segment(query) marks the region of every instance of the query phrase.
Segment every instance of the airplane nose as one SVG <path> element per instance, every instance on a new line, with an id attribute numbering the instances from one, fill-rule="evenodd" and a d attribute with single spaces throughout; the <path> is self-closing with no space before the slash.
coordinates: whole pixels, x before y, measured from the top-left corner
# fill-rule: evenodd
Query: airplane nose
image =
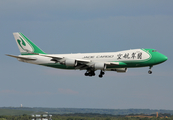
<path id="1" fill-rule="evenodd" d="M 163 57 L 163 61 L 165 61 L 169 58 L 168 57 L 164 55 Z"/>
<path id="2" fill-rule="evenodd" d="M 162 54 L 160 57 L 161 62 L 165 62 L 168 58 L 168 57 Z"/>

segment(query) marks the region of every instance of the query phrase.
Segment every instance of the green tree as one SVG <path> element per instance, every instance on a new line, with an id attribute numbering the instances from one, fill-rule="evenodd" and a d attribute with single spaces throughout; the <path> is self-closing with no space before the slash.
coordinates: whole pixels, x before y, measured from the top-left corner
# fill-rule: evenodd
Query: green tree
<path id="1" fill-rule="evenodd" d="M 8 120 L 4 118 L 0 118 L 0 120 Z"/>

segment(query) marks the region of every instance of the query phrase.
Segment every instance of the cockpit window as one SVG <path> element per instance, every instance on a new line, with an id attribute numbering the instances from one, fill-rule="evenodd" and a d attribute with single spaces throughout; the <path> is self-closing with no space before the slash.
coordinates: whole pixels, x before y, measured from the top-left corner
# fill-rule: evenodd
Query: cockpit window
<path id="1" fill-rule="evenodd" d="M 158 52 L 156 50 L 152 50 L 152 52 Z"/>

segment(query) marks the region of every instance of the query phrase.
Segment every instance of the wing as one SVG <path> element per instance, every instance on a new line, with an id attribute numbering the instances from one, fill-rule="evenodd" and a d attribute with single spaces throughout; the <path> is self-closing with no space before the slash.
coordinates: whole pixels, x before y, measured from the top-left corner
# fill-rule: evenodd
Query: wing
<path id="1" fill-rule="evenodd" d="M 52 58 L 51 61 L 55 61 L 55 63 L 58 63 L 67 65 L 75 67 L 75 69 L 81 69 L 79 70 L 90 69 L 100 69 L 104 68 L 103 69 L 107 67 L 114 66 L 123 65 L 127 65 L 123 62 L 104 62 L 104 61 L 102 62 L 98 61 L 100 62 L 90 60 L 82 59 L 67 58 L 62 56 L 51 55 L 39 54 L 41 56 Z"/>
<path id="2" fill-rule="evenodd" d="M 52 55 L 38 54 L 38 55 L 46 57 L 52 58 L 51 61 L 55 61 L 53 62 L 63 64 L 69 64 L 67 65 L 73 66 L 73 62 L 74 64 L 75 69 L 86 69 L 90 66 L 92 61 L 91 60 L 79 59 L 68 58 L 60 56 Z M 69 63 L 67 62 L 71 62 L 71 64 Z"/>

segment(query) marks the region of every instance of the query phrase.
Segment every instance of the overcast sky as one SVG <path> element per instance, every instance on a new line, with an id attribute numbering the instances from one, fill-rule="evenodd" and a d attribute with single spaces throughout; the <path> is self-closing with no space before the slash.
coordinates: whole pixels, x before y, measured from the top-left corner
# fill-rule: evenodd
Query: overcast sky
<path id="1" fill-rule="evenodd" d="M 118 0 L 55 0 L 49 1 L 45 0 L 1 0 L 0 3 L 0 64 L 0 107 L 19 107 L 21 103 L 25 107 L 43 107 L 66 108 L 99 108 L 122 109 L 134 108 L 165 109 L 173 110 L 173 57 L 172 53 L 173 37 L 173 1 L 171 0 Z M 105 52 L 113 52 L 137 48 L 153 48 L 168 57 L 168 61 L 152 68 L 154 74 L 148 75 L 148 67 L 144 68 L 138 68 L 128 69 L 127 73 L 107 72 L 101 80 L 98 76 L 99 70 L 94 77 L 84 77 L 85 71 L 74 71 L 62 70 L 35 65 L 20 62 L 13 58 L 4 55 L 7 54 L 19 55 L 20 53 L 13 37 L 13 32 L 21 32 L 47 53 L 59 53 L 57 54 L 74 53 Z"/>

